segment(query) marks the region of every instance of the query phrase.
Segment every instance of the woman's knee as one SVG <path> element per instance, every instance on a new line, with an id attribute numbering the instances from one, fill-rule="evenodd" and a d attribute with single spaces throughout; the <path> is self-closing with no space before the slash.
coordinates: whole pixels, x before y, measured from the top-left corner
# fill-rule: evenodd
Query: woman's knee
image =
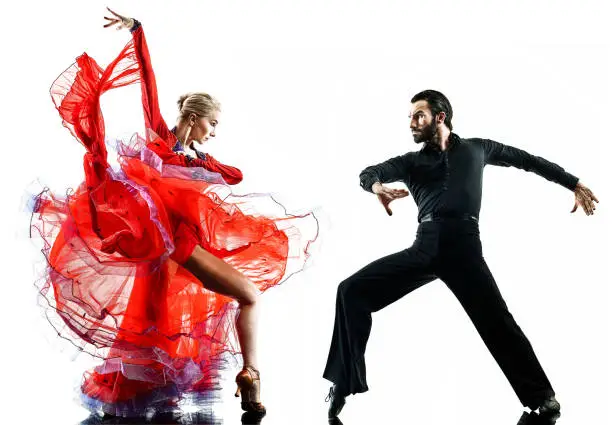
<path id="1" fill-rule="evenodd" d="M 242 287 L 239 293 L 235 298 L 241 306 L 250 305 L 256 305 L 258 297 L 258 292 L 255 284 L 248 279 L 244 278 L 241 283 Z"/>

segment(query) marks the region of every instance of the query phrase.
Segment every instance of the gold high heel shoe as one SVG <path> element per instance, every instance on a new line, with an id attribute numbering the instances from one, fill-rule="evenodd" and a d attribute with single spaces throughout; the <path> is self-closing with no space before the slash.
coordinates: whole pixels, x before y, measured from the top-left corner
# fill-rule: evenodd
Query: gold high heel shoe
<path id="1" fill-rule="evenodd" d="M 242 396 L 241 407 L 244 411 L 261 415 L 265 414 L 266 410 L 263 404 L 259 401 L 260 391 L 260 375 L 258 370 L 250 366 L 245 366 L 241 372 L 236 376 L 237 389 L 234 397 Z"/>

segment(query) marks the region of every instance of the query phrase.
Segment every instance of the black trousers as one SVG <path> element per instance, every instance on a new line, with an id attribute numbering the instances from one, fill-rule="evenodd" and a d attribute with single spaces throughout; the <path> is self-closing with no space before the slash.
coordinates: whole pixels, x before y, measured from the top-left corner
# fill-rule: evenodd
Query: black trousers
<path id="1" fill-rule="evenodd" d="M 374 261 L 341 283 L 337 292 L 335 323 L 329 355 L 323 377 L 333 382 L 347 395 L 367 391 L 365 352 L 372 324 L 371 314 L 389 305 L 417 288 L 438 278 L 442 280 L 458 299 L 472 321 L 484 342 L 514 389 L 523 405 L 535 409 L 549 396 L 555 394 L 528 340 L 508 310 L 494 279 L 483 257 L 478 224 L 468 220 L 446 220 L 438 222 L 426 222 L 419 225 L 415 242 L 410 248 Z"/>

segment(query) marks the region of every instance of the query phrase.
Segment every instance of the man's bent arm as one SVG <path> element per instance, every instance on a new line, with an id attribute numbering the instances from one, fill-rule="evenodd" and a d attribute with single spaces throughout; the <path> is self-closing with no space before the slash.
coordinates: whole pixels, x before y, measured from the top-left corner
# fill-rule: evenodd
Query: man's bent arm
<path id="1" fill-rule="evenodd" d="M 379 164 L 370 166 L 364 169 L 360 174 L 360 184 L 363 189 L 372 193 L 372 186 L 376 183 L 389 183 L 405 179 L 407 177 L 412 165 L 412 157 L 411 153 L 407 153 L 407 154 L 395 157 Z"/>

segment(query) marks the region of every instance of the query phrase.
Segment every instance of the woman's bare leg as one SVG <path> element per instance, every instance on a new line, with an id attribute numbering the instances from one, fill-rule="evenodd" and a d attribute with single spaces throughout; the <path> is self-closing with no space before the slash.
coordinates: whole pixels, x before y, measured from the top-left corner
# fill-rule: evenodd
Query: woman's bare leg
<path id="1" fill-rule="evenodd" d="M 229 265 L 197 245 L 192 254 L 183 266 L 201 281 L 206 288 L 218 293 L 234 298 L 239 304 L 239 310 L 236 325 L 245 367 L 250 366 L 257 369 L 256 347 L 257 293 L 255 285 L 239 272 Z"/>

